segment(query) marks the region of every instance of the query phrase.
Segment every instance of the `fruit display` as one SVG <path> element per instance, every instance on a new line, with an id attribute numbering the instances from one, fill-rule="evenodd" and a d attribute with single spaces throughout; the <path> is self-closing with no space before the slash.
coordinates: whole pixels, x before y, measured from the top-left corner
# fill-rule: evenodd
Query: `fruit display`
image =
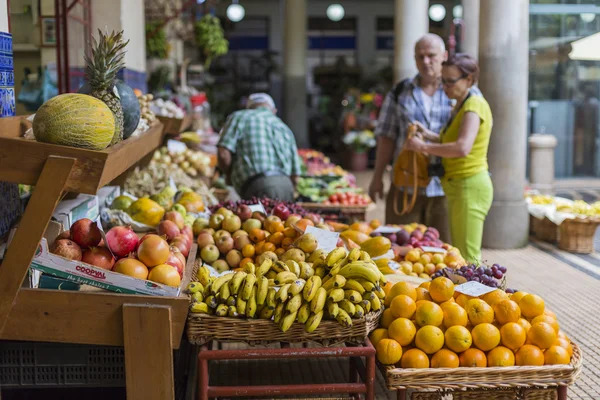
<path id="1" fill-rule="evenodd" d="M 437 270 L 434 274 L 430 275 L 432 279 L 443 276 L 449 273 L 458 278 L 462 283 L 470 281 L 478 282 L 490 287 L 499 288 L 504 284 L 507 268 L 498 264 L 494 264 L 490 267 L 484 265 L 468 264 L 455 269 L 449 268 L 444 268 Z M 508 293 L 514 293 L 513 289 L 508 288 L 504 290 Z"/>
<path id="2" fill-rule="evenodd" d="M 209 208 L 212 213 L 215 213 L 218 209 L 223 208 L 231 210 L 237 210 L 242 205 L 248 206 L 257 204 L 260 202 L 264 207 L 267 214 L 275 213 L 278 208 L 280 215 L 284 215 L 287 213 L 288 215 L 295 214 L 299 215 L 303 217 L 310 213 L 296 203 L 292 202 L 284 202 L 267 198 L 262 198 L 252 197 L 251 199 L 243 200 L 243 199 L 235 202 L 231 201 L 227 201 L 215 204 Z M 280 218 L 287 219 L 287 216 Z"/>
<path id="3" fill-rule="evenodd" d="M 180 152 L 169 151 L 168 147 L 164 146 L 154 152 L 153 156 L 153 160 L 168 165 L 174 163 L 189 176 L 194 178 L 200 176 L 211 177 L 214 173 L 213 159 L 207 154 L 201 151 L 192 150 L 188 148 L 184 151 Z"/>
<path id="4" fill-rule="evenodd" d="M 298 153 L 302 160 L 306 169 L 306 175 L 313 177 L 314 176 L 335 176 L 340 177 L 347 181 L 349 185 L 356 186 L 356 177 L 337 165 L 331 163 L 330 159 L 320 152 L 310 149 L 299 149 Z"/>
<path id="5" fill-rule="evenodd" d="M 540 296 L 524 292 L 509 293 L 496 289 L 478 297 L 472 297 L 455 290 L 455 286 L 448 278 L 439 277 L 416 287 L 405 281 L 386 286 L 385 310 L 380 320 L 380 328 L 371 333 L 370 338 L 377 351 L 377 358 L 382 364 L 395 366 L 399 368 L 437 368 L 531 366 L 569 364 L 574 349 L 569 339 L 561 330 L 555 314 L 546 308 L 544 301 Z"/>
<path id="6" fill-rule="evenodd" d="M 130 136 L 135 136 L 140 133 L 145 132 L 157 119 L 155 114 L 149 110 L 149 104 L 154 95 L 148 94 L 144 95 L 138 91 L 137 96 L 138 101 L 140 109 L 141 116 L 138 124 L 135 130 Z"/>
<path id="7" fill-rule="evenodd" d="M 529 194 L 526 198 L 530 208 L 530 212 L 535 216 L 543 218 L 544 214 L 552 220 L 557 220 L 562 221 L 565 217 L 557 218 L 553 218 L 553 214 L 559 213 L 572 214 L 578 217 L 586 218 L 593 217 L 600 218 L 600 201 L 590 204 L 582 200 L 576 200 L 574 201 L 564 198 L 545 195 L 533 194 Z"/>
<path id="8" fill-rule="evenodd" d="M 159 98 L 154 100 L 150 103 L 150 110 L 154 113 L 159 116 L 173 118 L 183 119 L 185 115 L 185 111 L 172 101 L 170 100 L 164 100 Z"/>
<path id="9" fill-rule="evenodd" d="M 216 277 L 210 275 L 209 269 L 204 266 L 199 269 L 197 282 L 193 282 L 187 287 L 192 299 L 190 311 L 194 313 L 204 313 L 222 317 L 257 318 L 271 320 L 278 325 L 281 331 L 285 332 L 296 322 L 304 324 L 306 332 L 314 332 L 323 319 L 335 320 L 347 328 L 353 326 L 352 318 L 362 318 L 368 313 L 380 310 L 385 299 L 385 294 L 381 286 L 386 282 L 366 251 L 354 249 L 349 252 L 344 248 L 339 247 L 329 253 L 321 252 L 309 262 L 290 259 L 275 261 L 269 257 L 256 264 L 249 262 L 241 270 Z"/>
<path id="10" fill-rule="evenodd" d="M 364 194 L 362 189 L 348 183 L 348 181 L 342 178 L 327 182 L 325 180 L 317 178 L 298 178 L 296 189 L 299 195 L 297 201 L 302 201 L 327 204 L 352 205 L 366 205 L 372 202 L 367 194 Z"/>
<path id="11" fill-rule="evenodd" d="M 115 120 L 109 107 L 101 101 L 89 95 L 68 93 L 55 96 L 44 103 L 36 113 L 33 122 L 33 133 L 37 141 L 41 142 L 94 150 L 103 150 L 111 143 L 115 132 Z"/>
<path id="12" fill-rule="evenodd" d="M 75 261 L 81 261 L 96 267 L 130 276 L 139 279 L 151 281 L 169 286 L 176 287 L 180 285 L 186 264 L 186 258 L 193 243 L 193 237 L 190 229 L 178 229 L 176 236 L 173 227 L 168 226 L 169 232 L 174 237 L 166 236 L 168 240 L 155 234 L 148 234 L 140 238 L 130 227 L 120 226 L 111 228 L 103 237 L 99 227 L 95 222 L 85 218 L 75 222 L 70 228 L 59 235 L 50 247 L 51 253 Z M 164 225 L 159 228 L 168 229 Z"/>
<path id="13" fill-rule="evenodd" d="M 364 194 L 359 189 L 354 191 L 348 191 L 340 192 L 330 195 L 327 200 L 324 201 L 323 204 L 329 205 L 355 206 L 363 206 L 373 203 L 368 194 Z"/>

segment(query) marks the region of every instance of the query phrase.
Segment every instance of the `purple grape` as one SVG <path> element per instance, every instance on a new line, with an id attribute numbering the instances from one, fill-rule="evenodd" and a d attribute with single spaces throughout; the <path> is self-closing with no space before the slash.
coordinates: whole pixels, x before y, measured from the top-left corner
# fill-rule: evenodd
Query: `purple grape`
<path id="1" fill-rule="evenodd" d="M 474 276 L 471 280 L 471 281 L 480 282 L 480 277 L 476 276 Z"/>
<path id="2" fill-rule="evenodd" d="M 512 294 L 516 292 L 514 289 L 508 288 L 504 291 L 507 293 L 508 293 Z"/>
<path id="3" fill-rule="evenodd" d="M 492 267 L 494 267 L 498 268 L 499 266 L 499 264 L 495 263 L 495 265 L 494 263 Z"/>
<path id="4" fill-rule="evenodd" d="M 507 271 L 507 268 L 503 266 L 500 266 L 499 269 L 504 275 Z"/>
<path id="5" fill-rule="evenodd" d="M 473 276 L 473 272 L 472 270 L 468 270 L 466 271 L 465 271 L 464 275 L 469 278 Z"/>
<path id="6" fill-rule="evenodd" d="M 484 273 L 489 276 L 492 276 L 493 274 L 494 273 L 490 270 L 492 269 L 485 269 Z"/>
<path id="7" fill-rule="evenodd" d="M 463 265 L 460 269 L 461 272 L 464 272 L 468 270 L 468 267 L 464 266 Z"/>
<path id="8" fill-rule="evenodd" d="M 499 271 L 495 271 L 497 272 L 494 272 L 493 276 L 497 279 L 501 279 L 503 277 L 503 273 Z"/>
<path id="9" fill-rule="evenodd" d="M 487 285 L 491 287 L 495 287 L 494 288 L 498 287 L 498 283 L 497 282 L 492 280 L 493 281 L 490 281 Z"/>

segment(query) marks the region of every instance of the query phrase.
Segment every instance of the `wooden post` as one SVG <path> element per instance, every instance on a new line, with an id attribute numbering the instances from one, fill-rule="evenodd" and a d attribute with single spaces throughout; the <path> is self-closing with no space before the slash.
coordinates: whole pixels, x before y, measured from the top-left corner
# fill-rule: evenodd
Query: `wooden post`
<path id="1" fill-rule="evenodd" d="M 124 341 L 126 378 L 126 391 L 128 400 L 174 400 L 174 378 L 171 321 L 171 308 L 167 306 L 156 306 L 148 304 L 123 304 Z"/>
<path id="2" fill-rule="evenodd" d="M 29 202 L 12 241 L 8 249 L 0 270 L 0 336 L 7 322 L 9 313 L 15 301 L 19 290 L 25 277 L 31 261 L 57 204 L 60 200 L 63 189 L 75 163 L 75 158 L 69 158 L 50 156 L 45 163 Z"/>

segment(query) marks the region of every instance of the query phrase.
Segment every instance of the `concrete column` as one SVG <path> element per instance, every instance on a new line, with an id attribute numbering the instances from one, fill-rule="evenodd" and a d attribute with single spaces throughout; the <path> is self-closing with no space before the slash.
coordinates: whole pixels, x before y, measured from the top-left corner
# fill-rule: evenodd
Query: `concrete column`
<path id="1" fill-rule="evenodd" d="M 376 18 L 357 18 L 358 23 L 357 34 L 357 61 L 358 63 L 365 73 L 377 73 L 377 66 L 375 60 L 377 56 L 377 49 L 374 42 L 377 35 L 376 22 Z"/>
<path id="2" fill-rule="evenodd" d="M 530 151 L 529 163 L 530 165 L 529 172 L 530 188 L 539 190 L 542 194 L 554 194 L 554 188 L 555 171 L 554 152 L 557 145 L 557 140 L 555 136 L 546 134 L 533 134 L 528 138 Z"/>
<path id="3" fill-rule="evenodd" d="M 306 69 L 307 59 L 307 0 L 284 0 L 284 57 L 283 61 L 284 97 L 284 108 L 283 119 L 293 131 L 296 138 L 298 148 L 309 147 L 307 111 Z"/>
<path id="4" fill-rule="evenodd" d="M 526 245 L 528 241 L 528 224 L 529 218 L 524 196 L 526 172 L 528 76 L 528 10 L 529 2 L 525 0 L 481 0 L 479 46 L 479 59 L 481 71 L 480 88 L 491 106 L 494 122 L 489 149 L 489 164 L 494 186 L 494 200 L 486 221 L 483 238 L 483 246 L 489 248 L 518 248 Z"/>
<path id="5" fill-rule="evenodd" d="M 462 46 L 461 51 L 477 58 L 479 57 L 479 29 L 480 7 L 480 0 L 462 0 L 464 28 Z"/>
<path id="6" fill-rule="evenodd" d="M 429 0 L 395 0 L 394 43 L 394 80 L 397 82 L 405 78 L 413 76 L 417 73 L 414 57 L 414 47 L 418 39 L 429 31 L 429 21 L 428 14 Z"/>

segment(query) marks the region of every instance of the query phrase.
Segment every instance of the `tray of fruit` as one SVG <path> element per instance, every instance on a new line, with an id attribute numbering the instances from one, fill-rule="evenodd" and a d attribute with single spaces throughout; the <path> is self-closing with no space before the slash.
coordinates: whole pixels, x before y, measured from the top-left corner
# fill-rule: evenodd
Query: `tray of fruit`
<path id="1" fill-rule="evenodd" d="M 447 277 L 438 277 L 417 287 L 405 282 L 386 287 L 385 311 L 380 320 L 380 327 L 371 334 L 370 338 L 377 351 L 377 358 L 384 372 L 388 389 L 458 390 L 545 387 L 571 385 L 582 370 L 582 356 L 580 350 L 561 330 L 556 315 L 546 308 L 543 298 L 521 291 L 510 293 L 473 282 L 463 285 L 456 285 Z"/>
<path id="2" fill-rule="evenodd" d="M 321 252 L 313 263 L 297 262 L 293 260 L 277 261 L 267 258 L 259 264 L 248 263 L 240 269 L 213 276 L 209 267 L 205 265 L 200 266 L 194 280 L 188 287 L 191 298 L 190 312 L 186 332 L 192 344 L 204 344 L 211 340 L 228 341 L 241 341 L 253 344 L 263 344 L 273 342 L 314 342 L 326 346 L 342 343 L 362 343 L 378 323 L 385 295 L 381 286 L 386 280 L 365 251 L 353 248 L 349 253 L 345 248 L 339 247 L 329 253 Z"/>

